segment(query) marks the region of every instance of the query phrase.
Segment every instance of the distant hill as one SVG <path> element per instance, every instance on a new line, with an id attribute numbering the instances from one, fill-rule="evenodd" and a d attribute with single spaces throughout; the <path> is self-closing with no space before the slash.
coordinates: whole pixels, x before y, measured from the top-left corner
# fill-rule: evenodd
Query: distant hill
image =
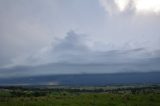
<path id="1" fill-rule="evenodd" d="M 54 75 L 36 76 L 29 77 L 15 78 L 0 78 L 0 85 L 56 85 L 81 86 L 102 86 L 116 84 L 152 84 L 150 83 L 155 84 L 160 83 L 160 72 L 149 72 L 145 73 L 125 73 L 107 74 L 79 74 L 61 75 Z"/>

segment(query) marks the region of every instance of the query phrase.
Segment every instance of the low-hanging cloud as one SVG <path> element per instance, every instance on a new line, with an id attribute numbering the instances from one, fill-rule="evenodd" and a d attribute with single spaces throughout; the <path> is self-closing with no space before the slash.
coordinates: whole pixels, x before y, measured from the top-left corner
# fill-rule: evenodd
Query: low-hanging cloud
<path id="1" fill-rule="evenodd" d="M 59 40 L 56 45 L 53 45 L 42 52 L 39 52 L 29 57 L 25 58 L 22 59 L 20 63 L 16 66 L 13 67 L 3 68 L 0 69 L 1 73 L 1 77 L 17 77 L 30 76 L 41 75 L 58 74 L 89 73 L 106 73 L 127 72 L 142 72 L 159 71 L 160 51 L 154 51 L 156 52 L 154 55 L 150 52 L 149 52 L 144 48 L 129 49 L 111 50 L 100 51 L 94 50 L 87 45 L 89 41 L 85 36 L 87 35 L 77 33 L 72 30 L 67 33 L 67 34 L 65 38 Z M 12 73 L 9 74 L 9 72 L 14 72 L 14 74 Z M 14 61 L 18 62 L 18 60 Z"/>
<path id="2" fill-rule="evenodd" d="M 111 47 L 110 46 L 110 50 L 107 46 L 108 50 L 104 48 L 104 50 L 97 50 L 97 48 L 91 47 L 87 44 L 93 43 L 93 46 L 97 47 L 95 43 L 86 38 L 87 35 L 81 34 L 76 33 L 76 32 L 72 30 L 67 33 L 67 35 L 63 39 L 59 39 L 56 44 L 52 45 L 51 46 L 46 48 L 45 50 L 43 49 L 39 52 L 33 55 L 28 57 L 29 58 L 24 58 L 24 62 L 20 61 L 20 63 L 29 64 L 33 64 L 37 65 L 39 64 L 58 63 L 76 63 L 80 64 L 91 63 L 105 63 L 118 63 L 137 62 L 136 58 L 137 59 L 140 59 L 138 60 L 151 56 L 151 53 L 146 50 L 146 48 L 139 47 L 135 48 L 131 48 L 130 45 L 126 44 L 125 46 L 130 46 L 126 49 L 127 48 L 121 49 L 115 49 Z M 16 63 L 19 60 L 15 60 Z"/>

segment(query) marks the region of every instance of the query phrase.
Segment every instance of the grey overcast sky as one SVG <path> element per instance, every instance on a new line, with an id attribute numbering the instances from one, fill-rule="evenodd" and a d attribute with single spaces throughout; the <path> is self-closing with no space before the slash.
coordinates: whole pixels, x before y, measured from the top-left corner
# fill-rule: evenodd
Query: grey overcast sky
<path id="1" fill-rule="evenodd" d="M 0 0 L 0 77 L 13 77 L 37 75 L 54 74 L 79 73 L 104 73 L 127 72 L 137 72 L 160 71 L 160 0 Z"/>

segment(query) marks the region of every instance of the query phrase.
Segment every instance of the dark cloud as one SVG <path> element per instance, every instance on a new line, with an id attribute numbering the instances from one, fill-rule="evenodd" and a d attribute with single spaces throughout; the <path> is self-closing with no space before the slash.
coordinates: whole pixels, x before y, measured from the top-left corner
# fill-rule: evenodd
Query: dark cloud
<path id="1" fill-rule="evenodd" d="M 19 66 L 10 68 L 6 68 L 0 69 L 1 73 L 0 77 L 3 78 L 21 77 L 28 76 L 35 76 L 60 74 L 73 74 L 90 73 L 108 73 L 133 72 L 159 72 L 160 65 L 159 63 L 160 59 L 156 59 L 158 58 L 154 59 L 149 60 L 149 59 L 137 62 L 127 63 L 90 63 L 80 63 L 76 64 L 70 63 L 52 63 L 44 65 L 36 66 L 33 67 L 29 66 Z"/>
<path id="2" fill-rule="evenodd" d="M 63 39 L 54 47 L 54 51 L 56 51 L 58 53 L 65 53 L 63 54 L 69 53 L 71 54 L 76 52 L 77 53 L 85 52 L 89 49 L 88 48 L 85 44 L 85 40 L 84 42 L 85 39 L 82 37 L 86 37 L 84 35 L 80 35 L 74 32 L 74 31 L 70 31 L 66 34 L 68 35 Z"/>

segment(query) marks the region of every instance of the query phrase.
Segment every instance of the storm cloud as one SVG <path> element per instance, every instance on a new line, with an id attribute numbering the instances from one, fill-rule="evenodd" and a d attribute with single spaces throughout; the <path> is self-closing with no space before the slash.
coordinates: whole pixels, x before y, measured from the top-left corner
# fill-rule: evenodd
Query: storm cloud
<path id="1" fill-rule="evenodd" d="M 122 3 L 121 0 L 91 0 L 83 1 L 77 0 L 61 1 L 57 0 L 35 1 L 18 1 L 14 2 L 10 0 L 2 0 L 0 3 L 0 73 L 0 77 L 14 77 L 38 75 L 58 74 L 77 73 L 105 73 L 128 72 L 141 72 L 160 71 L 160 31 L 159 8 L 155 13 L 155 7 L 154 9 L 150 6 L 145 8 L 144 12 L 137 12 L 137 5 L 131 0 Z M 149 12 L 146 8 L 150 8 Z"/>

